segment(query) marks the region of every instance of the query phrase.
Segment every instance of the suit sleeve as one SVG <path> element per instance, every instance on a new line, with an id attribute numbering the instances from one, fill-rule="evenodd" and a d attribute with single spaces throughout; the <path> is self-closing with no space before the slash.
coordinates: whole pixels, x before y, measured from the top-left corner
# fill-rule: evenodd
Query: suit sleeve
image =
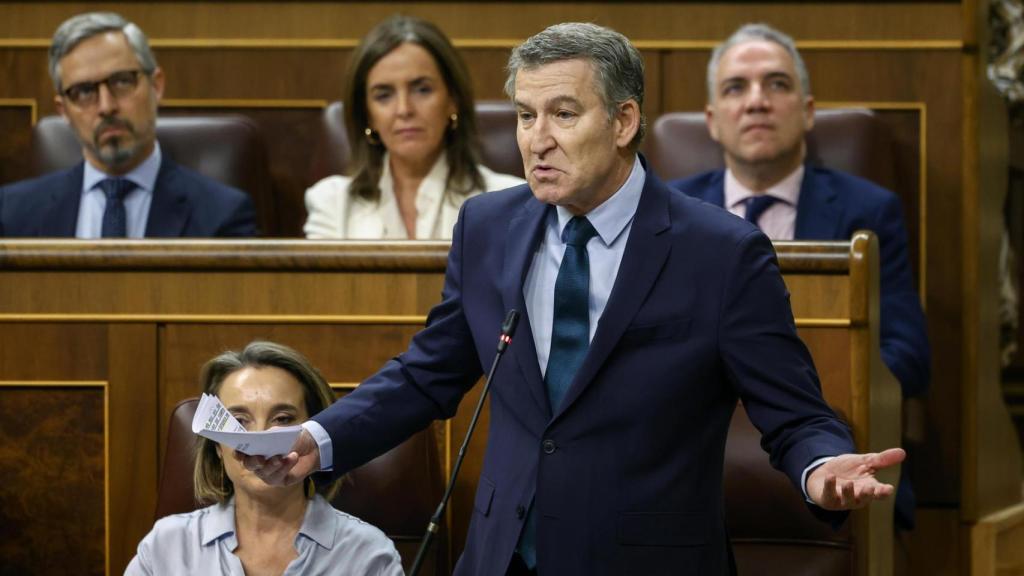
<path id="1" fill-rule="evenodd" d="M 871 228 L 879 236 L 880 258 L 881 325 L 880 329 L 881 355 L 884 362 L 900 383 L 904 397 L 920 396 L 927 392 L 930 379 L 930 351 L 925 320 L 919 297 L 915 288 L 908 253 L 908 237 L 899 200 L 895 195 L 889 194 L 886 201 L 882 203 L 873 218 L 874 222 Z"/>
<path id="2" fill-rule="evenodd" d="M 723 282 L 724 296 L 721 302 L 719 346 L 727 376 L 736 389 L 752 422 L 762 433 L 762 447 L 769 453 L 771 464 L 788 475 L 799 491 L 803 470 L 818 458 L 852 452 L 854 448 L 849 429 L 825 402 L 810 353 L 797 334 L 787 290 L 783 281 L 771 243 L 760 231 L 753 231 L 740 240 Z"/>
<path id="3" fill-rule="evenodd" d="M 449 252 L 442 300 L 428 315 L 426 327 L 415 336 L 405 352 L 388 362 L 347 396 L 313 418 L 325 428 L 332 440 L 334 474 L 339 475 L 360 465 L 395 446 L 433 421 L 452 417 L 465 393 L 476 383 L 482 371 L 470 329 L 465 317 L 462 302 L 462 249 L 466 208 L 464 204 L 454 231 L 453 243 Z"/>
<path id="4" fill-rule="evenodd" d="M 216 232 L 216 237 L 254 237 L 259 235 L 256 219 L 256 211 L 251 197 L 247 193 L 241 192 L 237 198 L 233 197 L 226 214 L 224 221 Z"/>

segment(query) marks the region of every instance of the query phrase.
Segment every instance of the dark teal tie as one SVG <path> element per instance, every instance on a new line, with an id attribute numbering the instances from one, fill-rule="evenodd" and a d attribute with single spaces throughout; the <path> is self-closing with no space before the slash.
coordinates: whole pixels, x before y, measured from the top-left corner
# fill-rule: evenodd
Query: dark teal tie
<path id="1" fill-rule="evenodd" d="M 101 181 L 99 185 L 106 197 L 106 204 L 103 216 L 101 234 L 103 238 L 127 237 L 127 219 L 124 199 L 136 186 L 132 181 L 122 178 L 109 178 Z"/>
<path id="2" fill-rule="evenodd" d="M 566 245 L 555 284 L 551 343 L 545 378 L 552 413 L 557 412 L 589 346 L 589 260 L 586 244 L 597 232 L 585 217 L 573 217 L 562 232 L 562 238 Z"/>
<path id="3" fill-rule="evenodd" d="M 589 240 L 596 235 L 596 231 L 585 217 L 573 217 L 562 232 L 562 239 L 566 245 L 555 284 L 551 346 L 545 376 L 545 381 L 552 413 L 557 412 L 579 367 L 582 363 L 589 345 L 589 259 L 586 246 Z M 536 523 L 535 512 L 532 503 L 518 545 L 518 552 L 529 569 L 536 568 Z"/>
<path id="4" fill-rule="evenodd" d="M 746 200 L 746 210 L 745 219 L 757 225 L 760 217 L 770 206 L 780 199 L 772 196 L 766 195 L 762 195 L 752 196 Z"/>

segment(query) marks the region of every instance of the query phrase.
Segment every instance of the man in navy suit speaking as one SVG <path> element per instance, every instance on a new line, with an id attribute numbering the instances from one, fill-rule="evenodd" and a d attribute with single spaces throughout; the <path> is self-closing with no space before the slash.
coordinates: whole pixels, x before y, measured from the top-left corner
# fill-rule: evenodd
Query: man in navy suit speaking
<path id="1" fill-rule="evenodd" d="M 165 78 L 150 49 L 147 38 L 139 27 L 112 13 L 87 13 L 70 18 L 57 29 L 49 53 L 49 71 L 57 93 L 55 99 L 57 110 L 65 117 L 81 144 L 84 161 L 71 168 L 0 188 L 0 237 L 203 237 L 256 235 L 255 212 L 250 196 L 182 167 L 162 155 L 156 136 L 157 107 L 164 90 Z"/>
<path id="2" fill-rule="evenodd" d="M 726 169 L 709 172 L 669 183 L 686 193 L 727 210 L 759 226 L 772 240 L 848 240 L 856 230 L 869 229 L 878 235 L 880 247 L 880 341 L 882 359 L 900 383 L 907 407 L 915 411 L 929 384 L 930 352 L 922 308 L 914 284 L 908 258 L 907 235 L 898 196 L 866 180 L 806 163 L 805 133 L 813 127 L 814 105 L 807 71 L 791 37 L 763 24 L 745 24 L 714 50 L 707 69 L 708 99 L 706 114 L 709 133 L 724 149 Z M 909 529 L 914 525 L 914 498 L 908 482 L 900 481 L 894 517 L 898 528 Z"/>
<path id="3" fill-rule="evenodd" d="M 771 243 L 755 226 L 668 188 L 651 173 L 637 150 L 643 135 L 644 70 L 641 55 L 622 34 L 593 24 L 554 25 L 529 39 L 512 52 L 506 89 L 518 110 L 517 137 L 529 184 L 472 198 L 463 205 L 453 236 L 442 298 L 408 348 L 339 402 L 313 418 L 288 456 L 242 458 L 246 466 L 270 484 L 293 483 L 320 469 L 340 474 L 387 450 L 434 420 L 453 417 L 461 399 L 492 361 L 499 327 L 510 308 L 522 312 L 519 330 L 493 380 L 488 441 L 466 544 L 455 573 L 476 575 L 725 574 L 730 571 L 730 549 L 725 527 L 722 480 L 725 438 L 738 398 L 761 431 L 772 461 L 822 515 L 841 520 L 841 512 L 892 494 L 893 488 L 876 480 L 875 471 L 902 461 L 902 449 L 856 455 L 848 429 L 824 402 L 810 355 L 798 337 Z"/>

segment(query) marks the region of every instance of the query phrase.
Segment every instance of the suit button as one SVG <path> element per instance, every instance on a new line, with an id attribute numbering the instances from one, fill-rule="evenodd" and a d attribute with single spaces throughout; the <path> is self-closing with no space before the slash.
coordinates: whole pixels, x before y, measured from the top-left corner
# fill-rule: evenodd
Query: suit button
<path id="1" fill-rule="evenodd" d="M 545 454 L 553 454 L 556 450 L 556 445 L 553 440 L 547 439 L 549 440 L 544 440 L 542 444 L 542 448 Z"/>
<path id="2" fill-rule="evenodd" d="M 520 505 L 516 507 L 516 516 L 518 519 L 522 519 L 525 515 L 526 511 L 524 505 Z"/>

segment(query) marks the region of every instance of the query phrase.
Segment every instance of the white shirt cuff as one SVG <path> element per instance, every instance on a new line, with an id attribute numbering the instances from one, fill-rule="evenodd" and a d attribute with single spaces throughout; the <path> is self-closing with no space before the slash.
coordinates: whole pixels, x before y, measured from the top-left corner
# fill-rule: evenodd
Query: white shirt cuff
<path id="1" fill-rule="evenodd" d="M 817 505 L 808 497 L 807 486 L 807 478 L 812 471 L 826 462 L 836 457 L 834 456 L 829 456 L 820 458 L 814 461 L 804 469 L 801 478 L 801 485 L 806 502 Z"/>
<path id="2" fill-rule="evenodd" d="M 320 471 L 330 471 L 333 466 L 333 453 L 332 442 L 330 436 L 324 428 L 317 422 L 313 420 L 308 420 L 302 423 L 302 427 L 311 435 L 318 445 L 320 456 Z"/>

